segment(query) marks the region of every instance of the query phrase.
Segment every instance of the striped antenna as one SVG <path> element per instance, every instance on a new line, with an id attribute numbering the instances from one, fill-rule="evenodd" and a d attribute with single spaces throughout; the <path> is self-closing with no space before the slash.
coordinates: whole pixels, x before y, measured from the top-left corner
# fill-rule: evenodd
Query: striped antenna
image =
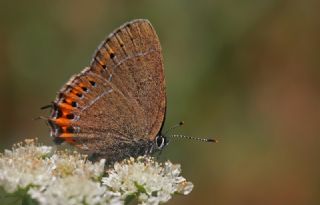
<path id="1" fill-rule="evenodd" d="M 218 143 L 218 140 L 209 138 L 204 138 L 196 137 L 188 136 L 177 134 L 172 134 L 174 135 L 170 135 L 170 137 L 175 138 L 180 138 L 184 139 L 193 140 L 199 141 L 206 142 Z"/>

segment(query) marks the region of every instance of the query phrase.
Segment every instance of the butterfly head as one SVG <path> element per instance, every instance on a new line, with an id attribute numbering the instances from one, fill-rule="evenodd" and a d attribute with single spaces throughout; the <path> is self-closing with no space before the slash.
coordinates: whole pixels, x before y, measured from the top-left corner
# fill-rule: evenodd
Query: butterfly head
<path id="1" fill-rule="evenodd" d="M 169 141 L 168 141 L 167 137 L 166 137 L 162 135 L 157 135 L 159 136 L 156 136 L 154 144 L 156 145 L 154 145 L 157 151 L 158 150 L 162 150 L 167 144 L 168 146 Z"/>

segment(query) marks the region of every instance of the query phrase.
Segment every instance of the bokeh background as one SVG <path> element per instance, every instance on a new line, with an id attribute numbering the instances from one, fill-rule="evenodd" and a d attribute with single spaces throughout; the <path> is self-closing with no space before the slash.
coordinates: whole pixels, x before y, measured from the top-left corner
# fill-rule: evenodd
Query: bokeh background
<path id="1" fill-rule="evenodd" d="M 301 1 L 276 0 L 266 1 L 207 0 L 115 1 L 98 0 L 48 1 L 39 0 L 21 1 L 6 1 L 0 0 L 0 151 L 25 138 L 38 137 L 41 143 L 52 144 L 47 127 L 43 121 L 32 120 L 39 115 L 48 115 L 47 111 L 40 111 L 40 107 L 49 103 L 55 98 L 55 94 L 71 75 L 78 72 L 89 63 L 96 47 L 106 35 L 125 22 L 137 18 L 146 18 L 150 20 L 157 31 L 161 41 L 164 55 L 168 102 L 166 128 L 182 120 L 186 124 L 177 132 L 193 136 L 213 136 L 219 140 L 219 144 L 209 144 L 190 141 L 173 140 L 161 157 L 181 164 L 184 176 L 195 184 L 194 191 L 188 196 L 174 197 L 169 204 L 184 204 L 247 205 L 266 204 L 315 205 L 320 203 L 320 124 L 320 2 L 311 0 Z"/>

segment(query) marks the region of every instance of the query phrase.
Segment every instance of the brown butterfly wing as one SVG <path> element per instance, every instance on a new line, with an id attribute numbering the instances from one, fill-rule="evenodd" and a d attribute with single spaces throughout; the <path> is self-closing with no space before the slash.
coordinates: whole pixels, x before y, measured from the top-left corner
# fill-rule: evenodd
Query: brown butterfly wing
<path id="1" fill-rule="evenodd" d="M 166 101 L 163 62 L 159 38 L 148 20 L 135 20 L 125 24 L 115 31 L 98 47 L 90 66 L 70 79 L 68 83 L 61 89 L 54 103 L 54 108 L 49 121 L 52 130 L 51 135 L 55 137 L 56 141 L 66 141 L 76 145 L 82 149 L 92 153 L 99 157 L 104 157 L 113 162 L 128 156 L 136 156 L 144 153 L 150 149 L 156 136 L 160 131 L 165 117 Z"/>

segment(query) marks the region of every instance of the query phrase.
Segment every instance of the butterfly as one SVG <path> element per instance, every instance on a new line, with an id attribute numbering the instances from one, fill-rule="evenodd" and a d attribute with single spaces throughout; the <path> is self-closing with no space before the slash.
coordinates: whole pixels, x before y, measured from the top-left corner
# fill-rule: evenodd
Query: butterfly
<path id="1" fill-rule="evenodd" d="M 163 58 L 159 38 L 149 20 L 137 19 L 124 24 L 109 35 L 98 47 L 94 54 L 89 66 L 83 69 L 81 73 L 75 75 L 61 88 L 51 106 L 51 114 L 47 119 L 50 129 L 50 134 L 58 144 L 65 142 L 74 145 L 84 152 L 89 154 L 91 159 L 98 159 L 105 158 L 107 164 L 124 159 L 130 156 L 135 157 L 160 151 L 168 144 L 168 140 L 162 133 L 166 111 L 166 97 Z"/>

